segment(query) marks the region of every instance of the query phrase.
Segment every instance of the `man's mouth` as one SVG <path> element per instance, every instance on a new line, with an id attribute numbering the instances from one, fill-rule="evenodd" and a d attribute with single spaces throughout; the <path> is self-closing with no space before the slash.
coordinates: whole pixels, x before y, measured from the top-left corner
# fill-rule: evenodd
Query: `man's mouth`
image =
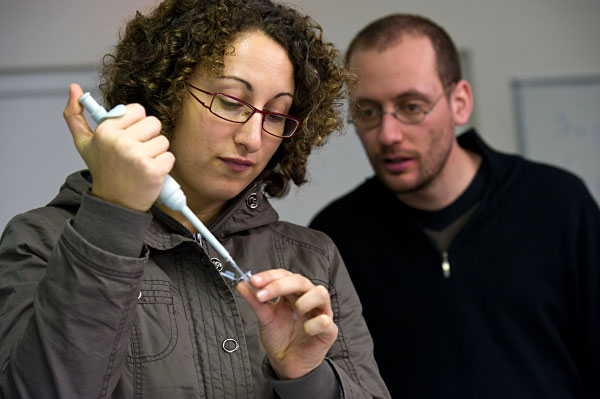
<path id="1" fill-rule="evenodd" d="M 402 172 L 406 170 L 415 162 L 414 158 L 410 157 L 385 157 L 382 162 L 386 170 L 390 172 Z"/>

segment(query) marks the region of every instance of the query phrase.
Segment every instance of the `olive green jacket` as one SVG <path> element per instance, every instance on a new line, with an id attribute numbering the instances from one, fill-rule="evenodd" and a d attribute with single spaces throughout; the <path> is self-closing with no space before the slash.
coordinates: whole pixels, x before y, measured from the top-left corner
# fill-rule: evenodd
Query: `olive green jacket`
<path id="1" fill-rule="evenodd" d="M 89 194 L 89 173 L 83 171 L 69 176 L 57 197 L 47 206 L 16 216 L 5 229 L 0 244 L 0 398 L 320 398 L 333 397 L 356 398 L 385 397 L 389 395 L 380 377 L 372 353 L 372 341 L 361 314 L 361 306 L 338 251 L 328 237 L 314 230 L 278 221 L 278 216 L 256 184 L 235 199 L 210 229 L 242 268 L 254 272 L 280 267 L 299 273 L 328 288 L 339 335 L 321 366 L 299 380 L 279 381 L 273 375 L 260 342 L 256 318 L 231 281 L 220 276 L 219 269 L 223 266 L 214 250 L 176 221 L 155 207 L 148 213 L 134 212 L 105 202 Z"/>

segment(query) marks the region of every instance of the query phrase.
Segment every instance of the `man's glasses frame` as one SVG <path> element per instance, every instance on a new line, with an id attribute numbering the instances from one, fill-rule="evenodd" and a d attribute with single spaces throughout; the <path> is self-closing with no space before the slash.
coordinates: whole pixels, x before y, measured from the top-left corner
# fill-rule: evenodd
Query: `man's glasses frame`
<path id="1" fill-rule="evenodd" d="M 273 136 L 281 138 L 292 138 L 297 132 L 302 123 L 300 119 L 290 115 L 274 112 L 261 110 L 254 106 L 238 98 L 221 92 L 210 92 L 199 88 L 189 83 L 186 83 L 187 86 L 211 96 L 210 104 L 206 106 L 205 102 L 200 99 L 188 88 L 188 91 L 192 97 L 213 114 L 221 119 L 231 122 L 241 124 L 245 123 L 256 113 L 260 113 L 262 116 L 262 129 L 267 133 Z M 249 108 L 252 111 L 243 113 L 244 120 L 235 120 L 229 119 L 217 113 L 213 109 L 213 105 L 214 101 L 217 96 L 222 96 L 228 99 L 241 104 Z M 292 125 L 294 127 L 283 135 L 271 132 L 265 128 L 265 117 L 272 116 L 286 118 Z"/>
<path id="2" fill-rule="evenodd" d="M 378 119 L 367 123 L 361 120 L 352 117 L 347 121 L 354 124 L 358 127 L 361 128 L 369 129 L 377 127 L 381 125 L 384 115 L 389 114 L 393 116 L 398 121 L 407 125 L 415 125 L 421 123 L 427 115 L 431 113 L 442 98 L 447 95 L 454 87 L 456 83 L 454 82 L 445 86 L 442 92 L 431 104 L 428 108 L 422 109 L 420 114 L 415 118 L 411 120 L 408 120 L 398 115 L 399 110 L 391 111 L 386 111 L 381 108 L 379 110 L 380 114 Z"/>

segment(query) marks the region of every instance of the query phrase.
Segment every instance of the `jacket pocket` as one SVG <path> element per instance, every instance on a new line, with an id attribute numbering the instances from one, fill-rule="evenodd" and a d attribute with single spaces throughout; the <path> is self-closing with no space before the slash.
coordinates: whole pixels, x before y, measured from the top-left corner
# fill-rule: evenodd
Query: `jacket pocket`
<path id="1" fill-rule="evenodd" d="M 128 363 L 145 363 L 163 359 L 173 351 L 177 343 L 178 335 L 173 294 L 172 290 L 174 289 L 169 281 L 153 280 L 143 280 L 136 312 L 136 319 L 131 332 L 129 353 L 127 359 Z"/>

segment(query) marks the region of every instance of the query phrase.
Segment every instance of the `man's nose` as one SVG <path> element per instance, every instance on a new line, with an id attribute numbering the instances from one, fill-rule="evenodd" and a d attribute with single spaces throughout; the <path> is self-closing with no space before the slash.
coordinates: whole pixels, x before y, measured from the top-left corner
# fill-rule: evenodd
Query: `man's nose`
<path id="1" fill-rule="evenodd" d="M 388 146 L 402 141 L 404 136 L 404 130 L 405 126 L 401 121 L 397 120 L 393 112 L 386 111 L 382 112 L 382 117 L 381 122 L 379 128 L 379 141 L 384 145 Z"/>

